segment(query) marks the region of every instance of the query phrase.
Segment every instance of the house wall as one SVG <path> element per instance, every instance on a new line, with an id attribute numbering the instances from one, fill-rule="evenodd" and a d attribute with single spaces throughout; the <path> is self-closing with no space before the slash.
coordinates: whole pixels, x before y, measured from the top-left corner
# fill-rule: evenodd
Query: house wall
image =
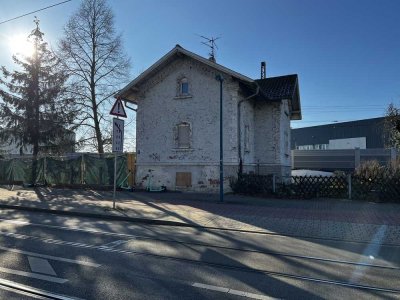
<path id="1" fill-rule="evenodd" d="M 11 142 L 11 144 L 8 142 L 4 142 L 4 143 L 0 145 L 0 154 L 15 155 L 19 155 L 21 154 L 20 147 L 15 142 Z M 24 154 L 31 154 L 33 151 L 33 146 L 31 145 L 27 145 L 22 148 Z"/>
<path id="2" fill-rule="evenodd" d="M 281 172 L 282 176 L 289 177 L 291 174 L 291 147 L 290 143 L 291 139 L 290 121 L 290 117 L 289 100 L 282 100 L 280 107 L 280 133 L 281 141 L 280 139 L 281 155 Z"/>
<path id="3" fill-rule="evenodd" d="M 241 142 L 242 164 L 246 167 L 245 172 L 254 171 L 250 166 L 254 165 L 255 148 L 254 141 L 255 134 L 254 111 L 254 103 L 251 101 L 246 101 L 241 103 L 241 127 L 240 125 L 241 133 Z M 246 127 L 248 128 L 247 133 L 246 132 Z M 242 96 L 241 100 L 244 98 Z"/>
<path id="4" fill-rule="evenodd" d="M 136 181 L 139 186 L 146 187 L 149 177 L 149 169 L 154 170 L 152 181 L 154 185 L 166 185 L 168 189 L 185 189 L 175 186 L 176 172 L 191 172 L 192 186 L 187 188 L 191 190 L 206 191 L 219 189 L 219 82 L 214 78 L 217 74 L 214 70 L 189 58 L 183 56 L 170 64 L 140 86 L 139 91 L 137 117 L 137 166 Z M 224 158 L 226 181 L 225 186 L 229 190 L 229 176 L 236 176 L 238 163 L 237 144 L 237 103 L 240 98 L 238 83 L 225 74 L 225 80 L 223 84 L 224 122 Z M 175 142 L 174 127 L 181 122 L 187 122 L 191 124 L 191 149 L 178 149 Z M 185 76 L 189 82 L 190 97 L 177 97 L 177 90 L 178 80 Z"/>
<path id="5" fill-rule="evenodd" d="M 150 169 L 152 186 L 166 185 L 169 190 L 190 190 L 208 192 L 218 191 L 220 185 L 219 174 L 219 83 L 214 77 L 220 72 L 183 55 L 169 64 L 138 86 L 137 103 L 137 156 L 136 183 L 139 187 L 146 188 L 150 178 Z M 241 107 L 241 150 L 243 161 L 243 171 L 263 174 L 290 175 L 290 119 L 285 113 L 288 109 L 287 101 L 254 104 L 253 100 L 243 101 Z M 224 171 L 224 190 L 229 191 L 229 179 L 237 175 L 239 162 L 238 149 L 238 102 L 246 97 L 241 93 L 238 82 L 226 74 L 222 74 L 225 79 L 223 85 L 223 101 Z M 182 122 L 191 124 L 191 147 L 187 149 L 177 149 L 175 126 Z M 188 79 L 190 96 L 179 96 L 178 82 L 184 77 Z M 191 186 L 176 186 L 177 172 L 180 178 L 190 178 Z M 288 139 L 286 142 L 285 131 Z"/>
<path id="6" fill-rule="evenodd" d="M 0 154 L 7 155 L 31 155 L 33 152 L 33 146 L 29 144 L 23 146 L 21 151 L 21 146 L 18 146 L 17 142 L 9 140 L 11 141 L 5 141 L 0 144 Z M 70 131 L 66 131 L 64 135 L 56 138 L 52 141 L 56 144 L 65 144 L 63 151 L 65 153 L 75 153 L 75 141 L 76 137 L 75 133 Z M 51 153 L 52 148 L 44 143 L 40 144 L 41 150 L 43 152 Z"/>
<path id="7" fill-rule="evenodd" d="M 254 158 L 256 166 L 256 172 L 262 174 L 275 174 L 279 177 L 290 176 L 291 159 L 290 158 L 290 117 L 284 112 L 288 112 L 288 104 L 286 100 L 281 102 L 276 102 L 260 103 L 256 105 L 254 111 L 255 133 L 254 132 L 255 153 Z"/>

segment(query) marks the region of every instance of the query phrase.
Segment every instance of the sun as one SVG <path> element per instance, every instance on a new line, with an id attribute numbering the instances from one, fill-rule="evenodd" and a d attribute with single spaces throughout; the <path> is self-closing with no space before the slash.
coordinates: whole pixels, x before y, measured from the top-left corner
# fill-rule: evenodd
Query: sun
<path id="1" fill-rule="evenodd" d="M 12 54 L 19 54 L 28 57 L 33 55 L 34 49 L 33 44 L 29 42 L 27 37 L 23 35 L 15 35 L 9 39 L 9 46 Z"/>

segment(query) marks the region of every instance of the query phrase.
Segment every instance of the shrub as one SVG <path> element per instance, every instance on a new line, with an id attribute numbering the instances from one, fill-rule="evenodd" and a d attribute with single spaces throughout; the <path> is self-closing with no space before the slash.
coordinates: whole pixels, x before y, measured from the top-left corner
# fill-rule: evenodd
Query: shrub
<path id="1" fill-rule="evenodd" d="M 267 175 L 245 174 L 238 174 L 238 178 L 232 178 L 230 181 L 230 186 L 235 193 L 242 194 L 247 194 L 251 195 L 260 194 L 272 194 L 272 175 Z"/>
<path id="2" fill-rule="evenodd" d="M 366 161 L 359 166 L 356 170 L 353 177 L 352 182 L 353 187 L 352 192 L 352 198 L 357 199 L 371 201 L 399 201 L 400 197 L 400 161 L 391 161 L 387 166 L 382 166 L 376 161 Z"/>
<path id="3" fill-rule="evenodd" d="M 378 161 L 374 160 L 370 160 L 372 161 L 366 161 L 360 164 L 356 169 L 354 173 L 356 176 L 367 179 L 374 179 L 378 177 L 382 177 L 384 175 L 385 171 L 385 167 L 380 165 Z"/>

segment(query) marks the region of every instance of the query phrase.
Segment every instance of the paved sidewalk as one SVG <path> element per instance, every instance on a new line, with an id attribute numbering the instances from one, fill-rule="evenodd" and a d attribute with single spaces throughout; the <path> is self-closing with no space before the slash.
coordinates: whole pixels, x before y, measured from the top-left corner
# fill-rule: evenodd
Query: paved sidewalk
<path id="1" fill-rule="evenodd" d="M 13 192 L 0 187 L 0 204 L 39 208 L 86 213 L 91 213 L 187 223 L 195 225 L 267 232 L 290 235 L 298 235 L 308 237 L 318 237 L 359 241 L 373 241 L 379 232 L 379 243 L 400 244 L 400 204 L 360 202 L 356 201 L 334 200 L 321 199 L 317 200 L 300 200 L 266 199 L 233 195 L 226 195 L 224 203 L 218 203 L 218 195 L 189 193 L 157 193 L 135 192 L 117 192 L 117 210 L 112 210 L 112 193 L 108 191 L 76 190 L 64 189 L 40 188 L 34 189 L 17 187 Z"/>

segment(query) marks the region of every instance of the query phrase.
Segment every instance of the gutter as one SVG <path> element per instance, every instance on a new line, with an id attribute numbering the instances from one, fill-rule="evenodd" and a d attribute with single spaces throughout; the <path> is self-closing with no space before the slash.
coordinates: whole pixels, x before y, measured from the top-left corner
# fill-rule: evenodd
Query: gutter
<path id="1" fill-rule="evenodd" d="M 124 103 L 125 107 L 136 112 L 137 112 L 137 107 L 136 109 L 132 107 L 128 106 L 128 101 L 124 100 Z"/>
<path id="2" fill-rule="evenodd" d="M 238 139 L 238 147 L 239 167 L 239 174 L 241 174 L 243 170 L 243 165 L 242 154 L 241 147 L 242 149 L 241 142 L 241 109 L 240 111 L 241 105 L 242 103 L 249 100 L 254 97 L 258 95 L 260 91 L 260 88 L 258 84 L 256 83 L 255 83 L 257 87 L 256 92 L 253 94 L 243 99 L 238 102 L 238 112 L 237 125 L 238 131 L 237 135 Z"/>

